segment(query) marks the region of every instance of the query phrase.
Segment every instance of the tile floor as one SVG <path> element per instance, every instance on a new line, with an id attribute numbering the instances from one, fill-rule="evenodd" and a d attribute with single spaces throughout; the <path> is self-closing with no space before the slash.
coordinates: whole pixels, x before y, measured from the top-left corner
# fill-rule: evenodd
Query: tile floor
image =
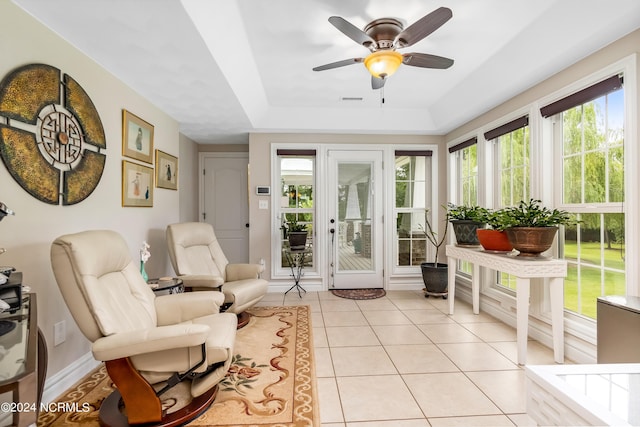
<path id="1" fill-rule="evenodd" d="M 486 314 L 474 315 L 469 304 L 456 299 L 455 315 L 448 316 L 448 301 L 440 298 L 425 298 L 421 291 L 388 291 L 386 296 L 379 299 L 358 301 L 339 298 L 328 292 L 309 292 L 300 298 L 296 292 L 267 294 L 260 305 L 311 305 L 321 421 L 322 427 L 369 427 L 482 426 L 526 426 L 535 424 L 525 413 L 525 371 L 516 364 L 516 330 Z M 530 339 L 528 346 L 528 364 L 554 364 L 552 350 Z"/>

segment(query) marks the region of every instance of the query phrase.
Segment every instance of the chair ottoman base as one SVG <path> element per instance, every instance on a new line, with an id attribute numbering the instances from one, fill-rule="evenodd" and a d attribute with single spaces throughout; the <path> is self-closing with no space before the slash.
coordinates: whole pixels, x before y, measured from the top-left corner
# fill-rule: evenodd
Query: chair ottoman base
<path id="1" fill-rule="evenodd" d="M 165 414 L 160 422 L 152 424 L 155 426 L 164 427 L 180 426 L 189 422 L 198 417 L 210 407 L 216 397 L 218 390 L 217 385 L 205 393 L 193 399 L 189 404 L 173 413 Z M 120 392 L 116 389 L 105 399 L 100 407 L 99 416 L 100 425 L 107 427 L 123 427 L 130 426 L 125 411 Z"/>

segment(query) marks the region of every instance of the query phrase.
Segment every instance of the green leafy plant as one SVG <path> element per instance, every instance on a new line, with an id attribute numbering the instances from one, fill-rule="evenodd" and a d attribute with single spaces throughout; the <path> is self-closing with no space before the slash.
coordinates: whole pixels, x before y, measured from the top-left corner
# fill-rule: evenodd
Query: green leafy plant
<path id="1" fill-rule="evenodd" d="M 500 209 L 498 210 L 487 210 L 487 212 L 483 218 L 482 222 L 486 223 L 492 229 L 499 231 L 504 231 L 504 229 L 511 226 L 511 219 L 506 209 Z"/>
<path id="2" fill-rule="evenodd" d="M 573 225 L 577 223 L 574 217 L 566 211 L 555 209 L 552 210 L 546 207 L 542 206 L 540 200 L 531 199 L 527 202 L 521 200 L 518 205 L 513 207 L 508 207 L 498 211 L 498 227 L 505 229 L 511 227 L 546 227 L 562 225 Z"/>
<path id="3" fill-rule="evenodd" d="M 289 233 L 294 232 L 302 232 L 307 231 L 307 224 L 300 223 L 295 220 L 294 220 L 287 222 L 287 228 Z"/>
<path id="4" fill-rule="evenodd" d="M 447 207 L 447 220 L 467 220 L 481 222 L 485 222 L 485 219 L 488 213 L 488 209 L 475 205 L 476 206 L 456 205 L 448 202 Z"/>

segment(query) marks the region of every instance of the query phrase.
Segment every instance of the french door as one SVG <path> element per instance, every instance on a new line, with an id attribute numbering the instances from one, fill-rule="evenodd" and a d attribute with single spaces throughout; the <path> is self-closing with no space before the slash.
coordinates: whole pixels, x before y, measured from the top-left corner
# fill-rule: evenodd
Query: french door
<path id="1" fill-rule="evenodd" d="M 330 288 L 340 289 L 383 288 L 383 206 L 382 151 L 364 151 L 328 150 L 328 211 L 330 239 L 329 250 Z"/>

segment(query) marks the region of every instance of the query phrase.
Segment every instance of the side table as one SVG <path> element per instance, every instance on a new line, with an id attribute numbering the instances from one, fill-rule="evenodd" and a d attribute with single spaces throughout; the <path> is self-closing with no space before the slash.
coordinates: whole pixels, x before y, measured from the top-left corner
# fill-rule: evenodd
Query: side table
<path id="1" fill-rule="evenodd" d="M 285 292 L 285 295 L 293 289 L 297 289 L 300 298 L 302 298 L 301 290 L 306 293 L 306 290 L 299 284 L 301 277 L 303 274 L 304 266 L 307 256 L 311 254 L 311 250 L 307 248 L 297 250 L 293 250 L 287 247 L 284 251 L 285 255 L 291 269 L 291 275 L 294 280 L 294 285 Z"/>
<path id="2" fill-rule="evenodd" d="M 175 294 L 184 292 L 183 280 L 178 278 L 173 278 L 165 277 L 167 278 L 151 279 L 147 282 L 155 294 Z"/>
<path id="3" fill-rule="evenodd" d="M 12 392 L 14 404 L 28 405 L 29 410 L 25 410 L 25 407 L 11 407 L 13 414 L 12 424 L 19 427 L 33 425 L 36 421 L 43 389 L 47 366 L 47 357 L 46 344 L 37 324 L 36 294 L 28 293 L 22 296 L 20 307 L 12 312 L 5 312 L 0 314 L 0 321 L 5 325 L 11 325 L 6 332 L 0 335 L 0 344 L 7 352 L 4 356 L 0 370 L 0 393 Z"/>
<path id="4" fill-rule="evenodd" d="M 557 363 L 564 363 L 564 279 L 567 275 L 567 262 L 561 259 L 545 258 L 532 258 L 518 257 L 511 254 L 501 254 L 489 253 L 479 248 L 468 248 L 451 245 L 446 245 L 446 255 L 448 256 L 449 314 L 454 314 L 456 261 L 461 259 L 473 263 L 472 284 L 472 302 L 474 315 L 479 313 L 479 267 L 485 267 L 511 274 L 516 276 L 516 324 L 518 363 L 523 366 L 526 362 L 530 287 L 532 278 L 548 278 L 551 310 L 554 359 Z"/>

